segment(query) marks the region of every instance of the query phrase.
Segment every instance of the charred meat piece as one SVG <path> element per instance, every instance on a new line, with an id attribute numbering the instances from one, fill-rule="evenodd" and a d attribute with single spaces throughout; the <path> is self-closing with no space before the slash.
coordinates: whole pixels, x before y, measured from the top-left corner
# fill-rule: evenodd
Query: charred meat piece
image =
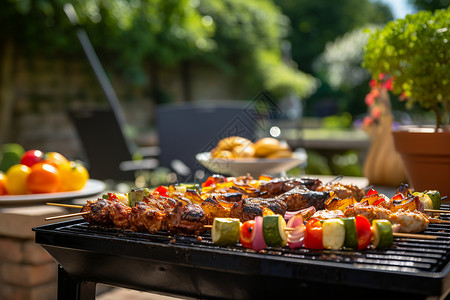
<path id="1" fill-rule="evenodd" d="M 131 208 L 127 205 L 121 202 L 117 201 L 118 202 L 113 202 L 110 206 L 110 211 L 109 215 L 111 220 L 116 228 L 125 229 L 129 229 L 130 227 L 130 218 Z"/>
<path id="2" fill-rule="evenodd" d="M 231 203 L 217 200 L 213 197 L 208 197 L 208 198 L 204 200 L 201 206 L 204 211 L 208 216 L 211 221 L 215 218 L 218 217 L 229 217 L 230 213 L 230 210 L 231 206 L 235 203 Z"/>
<path id="3" fill-rule="evenodd" d="M 294 211 L 303 209 L 308 207 L 313 206 L 318 210 L 325 209 L 325 203 L 330 197 L 332 193 L 328 192 L 312 191 L 299 186 L 291 190 L 276 197 L 276 198 L 285 202 L 287 206 L 287 211 Z"/>
<path id="4" fill-rule="evenodd" d="M 314 213 L 311 217 L 312 218 L 316 218 L 322 220 L 333 219 L 338 218 L 342 218 L 344 217 L 344 213 L 340 210 L 328 210 L 324 209 L 326 210 L 320 210 Z"/>
<path id="5" fill-rule="evenodd" d="M 235 218 L 239 218 L 243 222 L 254 219 L 257 216 L 263 216 L 267 208 L 274 213 L 279 214 L 283 216 L 286 212 L 286 204 L 282 201 L 275 199 L 251 198 L 246 198 L 234 204 L 231 208 L 230 213 L 230 217 Z"/>
<path id="6" fill-rule="evenodd" d="M 243 194 L 241 193 L 222 193 L 224 194 L 218 193 L 214 193 L 210 196 L 219 201 L 233 202 L 237 202 L 243 199 Z"/>
<path id="7" fill-rule="evenodd" d="M 131 226 L 131 230 L 141 232 L 146 232 L 155 233 L 161 229 L 162 229 L 164 220 L 166 216 L 164 212 L 159 209 L 144 202 L 138 202 L 135 207 L 131 208 L 130 219 Z"/>
<path id="8" fill-rule="evenodd" d="M 325 185 L 317 187 L 315 191 L 323 191 L 334 192 L 336 197 L 340 199 L 344 199 L 353 197 L 358 201 L 359 201 L 364 197 L 365 193 L 365 191 L 357 186 L 352 184 L 332 183 L 330 183 Z"/>
<path id="9" fill-rule="evenodd" d="M 305 178 L 278 178 L 271 180 L 266 183 L 262 183 L 259 188 L 260 188 L 261 193 L 267 192 L 271 196 L 276 196 L 287 192 L 297 187 L 302 187 L 300 188 L 311 190 L 315 190 L 321 185 L 321 181 L 317 179 Z"/>
<path id="10" fill-rule="evenodd" d="M 103 198 L 99 198 L 99 199 L 91 201 L 92 200 L 88 200 L 81 210 L 81 212 L 90 212 L 90 214 L 83 215 L 83 217 L 88 223 L 92 225 L 108 227 L 114 225 L 110 217 L 110 206 L 114 203 Z"/>
<path id="11" fill-rule="evenodd" d="M 180 203 L 170 212 L 166 215 L 166 221 L 167 229 L 171 232 L 177 234 L 189 234 L 198 235 L 206 230 L 204 225 L 208 224 L 208 217 L 199 204 L 189 204 L 184 206 Z"/>

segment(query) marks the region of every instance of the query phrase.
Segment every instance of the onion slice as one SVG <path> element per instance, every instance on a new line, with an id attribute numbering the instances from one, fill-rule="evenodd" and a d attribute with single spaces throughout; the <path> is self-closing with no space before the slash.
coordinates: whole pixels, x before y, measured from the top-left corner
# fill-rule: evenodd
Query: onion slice
<path id="1" fill-rule="evenodd" d="M 292 249 L 298 248 L 303 246 L 304 244 L 304 240 L 306 227 L 303 223 L 303 219 L 301 215 L 297 214 L 290 218 L 287 224 L 288 229 L 289 228 L 293 228 L 293 230 L 287 234 L 287 245 Z"/>
<path id="2" fill-rule="evenodd" d="M 252 248 L 254 251 L 258 251 L 262 250 L 266 248 L 266 245 L 264 240 L 262 222 L 263 224 L 263 217 L 259 216 L 258 216 L 256 217 L 255 218 L 255 225 L 252 234 Z"/>

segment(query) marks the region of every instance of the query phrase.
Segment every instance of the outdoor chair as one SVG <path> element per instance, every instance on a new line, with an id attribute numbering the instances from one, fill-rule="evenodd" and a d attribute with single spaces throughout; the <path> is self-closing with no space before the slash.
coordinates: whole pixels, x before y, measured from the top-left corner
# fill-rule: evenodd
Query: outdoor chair
<path id="1" fill-rule="evenodd" d="M 148 170 L 155 169 L 158 165 L 158 160 L 154 158 L 147 158 L 139 160 L 133 160 L 133 154 L 137 152 L 138 148 L 126 137 L 113 111 L 109 109 L 107 110 L 96 109 L 94 110 L 70 110 L 69 115 L 77 131 L 86 155 L 90 177 L 102 180 L 111 179 L 117 181 L 135 181 L 135 172 L 139 170 Z"/>
<path id="2" fill-rule="evenodd" d="M 256 138 L 256 130 L 257 120 L 254 109 L 251 107 L 249 102 L 233 101 L 226 102 L 212 101 L 210 102 L 203 102 L 183 103 L 168 105 L 162 105 L 157 107 L 156 124 L 159 141 L 160 153 L 159 158 L 160 166 L 167 167 L 175 171 L 178 175 L 179 180 L 196 180 L 196 171 L 201 170 L 207 174 L 211 173 L 198 163 L 195 157 L 197 153 L 210 151 L 216 146 L 220 139 L 230 136 L 239 136 L 247 138 L 254 141 Z"/>

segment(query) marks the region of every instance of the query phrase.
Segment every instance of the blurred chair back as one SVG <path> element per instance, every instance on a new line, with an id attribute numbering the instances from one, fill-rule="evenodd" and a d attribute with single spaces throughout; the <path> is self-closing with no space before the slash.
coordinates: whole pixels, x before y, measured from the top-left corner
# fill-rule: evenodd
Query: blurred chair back
<path id="1" fill-rule="evenodd" d="M 210 173 L 196 161 L 195 156 L 197 153 L 209 151 L 215 147 L 220 139 L 231 136 L 240 136 L 255 141 L 256 118 L 254 109 L 250 107 L 250 103 L 238 101 L 220 102 L 213 101 L 205 103 L 199 102 L 168 105 L 162 105 L 157 108 L 156 123 L 159 141 L 160 151 L 159 161 L 161 166 L 168 167 L 180 173 L 184 173 L 184 179 L 194 175 L 197 170 L 201 170 Z M 183 164 L 189 169 L 183 168 Z"/>
<path id="2" fill-rule="evenodd" d="M 120 164 L 126 161 L 132 161 L 132 152 L 130 148 L 130 143 L 125 136 L 119 123 L 112 110 L 70 110 L 69 115 L 74 124 L 77 131 L 86 155 L 90 177 L 101 180 L 110 179 L 121 181 L 133 181 L 135 175 L 132 170 L 124 171 L 120 169 Z"/>

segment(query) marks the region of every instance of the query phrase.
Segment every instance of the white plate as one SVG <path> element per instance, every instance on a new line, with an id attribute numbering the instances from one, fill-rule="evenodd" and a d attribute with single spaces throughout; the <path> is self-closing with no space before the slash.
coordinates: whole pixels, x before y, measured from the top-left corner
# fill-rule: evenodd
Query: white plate
<path id="1" fill-rule="evenodd" d="M 93 179 L 89 179 L 85 186 L 82 190 L 76 191 L 67 192 L 47 193 L 34 194 L 18 195 L 14 195 L 0 196 L 0 205 L 22 204 L 37 203 L 49 201 L 67 200 L 68 199 L 87 197 L 101 193 L 105 188 L 105 184 L 101 181 Z"/>
<path id="2" fill-rule="evenodd" d="M 238 176 L 245 175 L 248 173 L 255 177 L 257 177 L 262 174 L 273 175 L 278 175 L 304 163 L 307 159 L 307 155 L 305 151 L 301 152 L 294 152 L 292 158 L 269 159 L 257 158 L 226 159 L 214 158 L 211 158 L 209 151 L 197 154 L 196 158 L 198 162 L 211 171 L 217 173 L 225 175 Z"/>

